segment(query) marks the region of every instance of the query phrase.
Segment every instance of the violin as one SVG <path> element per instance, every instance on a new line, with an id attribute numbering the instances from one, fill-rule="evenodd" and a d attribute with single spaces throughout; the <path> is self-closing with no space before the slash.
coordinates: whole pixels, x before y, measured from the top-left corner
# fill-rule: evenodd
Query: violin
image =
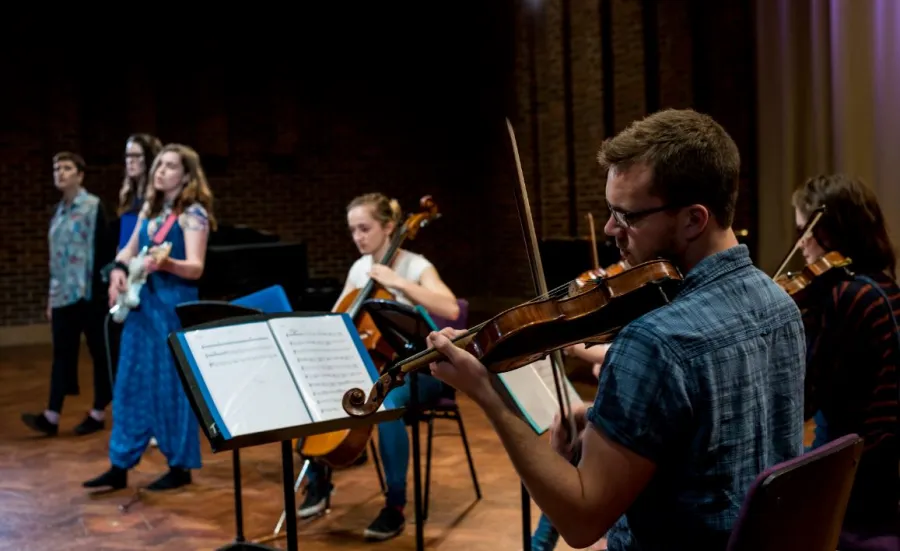
<path id="1" fill-rule="evenodd" d="M 683 278 L 675 266 L 664 260 L 654 260 L 639 265 L 614 276 L 589 283 L 576 295 L 540 297 L 509 309 L 453 339 L 454 345 L 467 351 L 478 359 L 493 373 L 503 373 L 531 364 L 553 352 L 578 343 L 601 344 L 611 342 L 622 327 L 643 314 L 669 303 L 678 291 Z M 350 389 L 344 395 L 342 405 L 349 415 L 360 417 L 374 413 L 391 390 L 402 385 L 405 375 L 442 359 L 442 354 L 430 348 L 400 361 L 384 372 L 376 382 L 368 396 L 360 389 Z"/>
<path id="2" fill-rule="evenodd" d="M 852 264 L 852 259 L 844 256 L 839 251 L 830 251 L 806 266 L 799 272 L 788 272 L 775 278 L 776 283 L 798 302 L 802 302 L 806 291 L 814 281 L 841 270 Z"/>
<path id="3" fill-rule="evenodd" d="M 550 354 L 554 357 L 554 380 L 561 410 L 565 406 L 557 370 L 562 349 L 575 344 L 588 342 L 596 344 L 611 342 L 620 329 L 643 314 L 669 303 L 679 291 L 683 277 L 674 265 L 664 259 L 646 262 L 614 276 L 589 282 L 575 293 L 571 293 L 569 283 L 548 292 L 545 283 L 520 160 L 511 123 L 506 120 L 519 180 L 518 193 L 520 217 L 524 214 L 528 228 L 523 225 L 537 297 L 525 303 L 509 309 L 456 337 L 450 342 L 475 356 L 493 373 L 503 373 L 526 366 Z M 378 410 L 390 391 L 403 385 L 406 374 L 419 370 L 443 358 L 439 351 L 428 349 L 395 363 L 380 376 L 367 396 L 363 389 L 353 388 L 345 392 L 341 405 L 349 415 L 356 417 L 368 416 Z"/>
<path id="4" fill-rule="evenodd" d="M 793 298 L 795 302 L 802 310 L 809 293 L 810 287 L 817 281 L 821 281 L 827 278 L 845 276 L 849 274 L 847 267 L 852 264 L 852 259 L 836 251 L 831 251 L 823 255 L 815 261 L 806 265 L 800 272 L 784 272 L 785 268 L 793 255 L 797 252 L 803 240 L 811 236 L 814 228 L 825 213 L 825 207 L 821 206 L 813 211 L 792 248 L 782 261 L 773 278 L 776 283 Z"/>
<path id="5" fill-rule="evenodd" d="M 352 319 L 364 345 L 380 374 L 388 362 L 394 357 L 395 352 L 381 334 L 370 315 L 362 310 L 363 303 L 370 299 L 394 300 L 394 296 L 385 288 L 371 278 L 363 288 L 353 290 L 341 299 L 334 311 L 347 313 Z M 309 436 L 304 439 L 301 454 L 307 457 L 316 458 L 333 468 L 338 468 L 352 464 L 364 451 L 371 435 L 372 425 L 349 429 Z M 420 211 L 408 216 L 403 225 L 397 228 L 388 249 L 379 263 L 391 266 L 399 249 L 404 242 L 415 238 L 419 230 L 440 216 L 437 205 L 429 194 L 420 199 Z"/>

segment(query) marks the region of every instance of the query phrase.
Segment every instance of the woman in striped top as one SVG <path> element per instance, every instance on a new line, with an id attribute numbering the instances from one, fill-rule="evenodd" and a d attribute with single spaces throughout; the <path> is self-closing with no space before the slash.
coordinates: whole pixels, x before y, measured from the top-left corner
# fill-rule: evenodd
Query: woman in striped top
<path id="1" fill-rule="evenodd" d="M 815 447 L 853 432 L 864 438 L 865 445 L 846 513 L 840 547 L 841 551 L 854 549 L 853 540 L 871 535 L 897 534 L 898 503 L 900 499 L 900 445 L 898 437 L 900 342 L 900 290 L 896 282 L 896 258 L 881 210 L 873 192 L 859 180 L 842 175 L 816 176 L 798 187 L 793 196 L 797 227 L 802 228 L 813 210 L 824 205 L 825 213 L 815 228 L 812 236 L 801 243 L 803 256 L 808 264 L 830 251 L 837 251 L 853 260 L 847 271 L 815 283 L 807 303 L 800 306 L 809 309 L 805 317 L 808 347 L 805 409 L 807 418 L 815 416 L 817 427 Z"/>

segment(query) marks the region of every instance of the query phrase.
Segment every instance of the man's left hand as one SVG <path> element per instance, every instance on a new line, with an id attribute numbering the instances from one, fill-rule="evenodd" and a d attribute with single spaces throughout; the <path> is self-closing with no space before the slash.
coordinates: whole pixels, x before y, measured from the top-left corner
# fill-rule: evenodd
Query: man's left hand
<path id="1" fill-rule="evenodd" d="M 484 365 L 470 353 L 454 345 L 450 340 L 464 332 L 448 328 L 439 332 L 431 333 L 428 338 L 429 346 L 436 349 L 447 359 L 431 364 L 431 374 L 467 395 L 477 402 L 481 403 L 495 393 L 490 381 L 488 372 Z"/>

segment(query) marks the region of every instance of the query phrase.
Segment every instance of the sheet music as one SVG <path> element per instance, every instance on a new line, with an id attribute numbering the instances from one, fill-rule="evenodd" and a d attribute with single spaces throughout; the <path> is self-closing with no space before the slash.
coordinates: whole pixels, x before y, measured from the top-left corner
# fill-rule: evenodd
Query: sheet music
<path id="1" fill-rule="evenodd" d="M 266 322 L 254 323 L 184 332 L 185 337 L 213 402 L 232 437 L 311 423 L 310 416 Z"/>
<path id="2" fill-rule="evenodd" d="M 374 383 L 343 318 L 338 315 L 280 318 L 271 319 L 269 323 L 283 351 L 289 367 L 300 388 L 313 419 L 319 421 L 348 417 L 342 406 L 342 399 L 346 391 L 352 388 L 362 388 L 367 394 Z M 384 411 L 383 405 L 378 411 Z"/>
<path id="3" fill-rule="evenodd" d="M 555 416 L 560 410 L 555 388 L 552 371 L 552 366 L 549 357 L 532 363 L 519 369 L 499 374 L 500 379 L 526 420 L 538 434 L 542 434 L 549 429 Z M 564 379 L 569 390 L 570 403 L 579 403 L 584 400 L 575 392 L 574 387 Z"/>
<path id="4" fill-rule="evenodd" d="M 498 374 L 499 378 L 517 405 L 520 413 L 524 415 L 525 419 L 537 434 L 542 434 L 548 430 L 552 423 L 554 417 L 559 410 L 556 400 L 551 397 L 536 370 L 530 365 L 518 369 Z"/>

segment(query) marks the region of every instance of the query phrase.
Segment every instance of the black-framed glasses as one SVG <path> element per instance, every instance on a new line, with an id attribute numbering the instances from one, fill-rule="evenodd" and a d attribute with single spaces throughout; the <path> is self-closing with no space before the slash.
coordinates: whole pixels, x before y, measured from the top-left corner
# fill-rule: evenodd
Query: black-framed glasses
<path id="1" fill-rule="evenodd" d="M 635 223 L 649 215 L 677 208 L 681 208 L 681 205 L 673 204 L 667 204 L 657 207 L 636 211 L 625 211 L 612 206 L 607 201 L 607 206 L 609 211 L 612 215 L 616 223 L 619 227 L 626 228 L 632 227 Z"/>

